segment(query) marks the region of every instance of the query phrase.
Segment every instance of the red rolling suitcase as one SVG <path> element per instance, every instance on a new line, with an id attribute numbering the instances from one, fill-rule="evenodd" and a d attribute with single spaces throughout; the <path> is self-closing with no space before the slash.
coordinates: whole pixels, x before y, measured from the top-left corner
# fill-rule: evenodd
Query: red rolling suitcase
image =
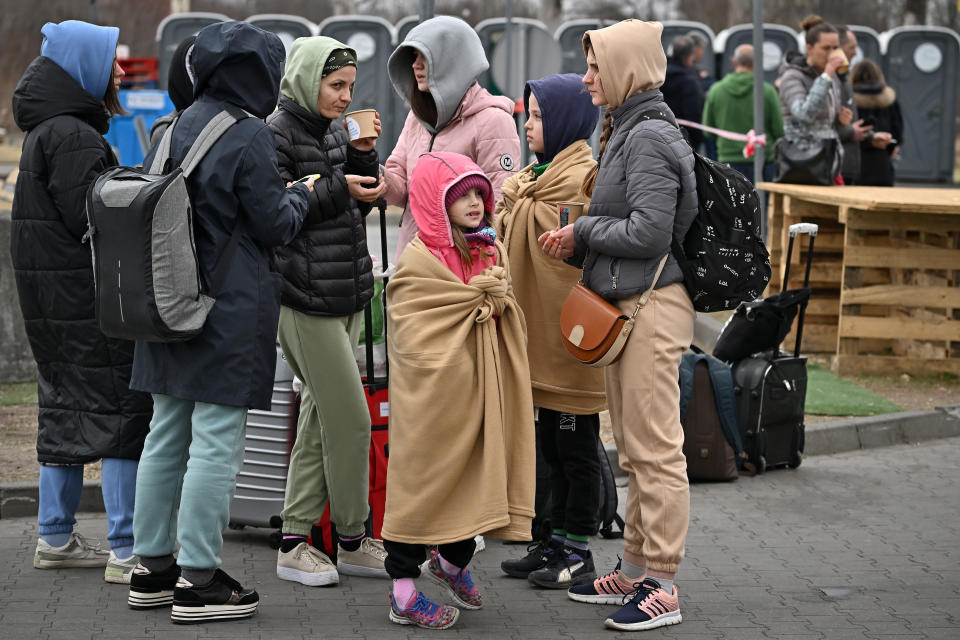
<path id="1" fill-rule="evenodd" d="M 371 444 L 369 454 L 369 497 L 370 511 L 366 525 L 368 535 L 380 539 L 385 507 L 387 462 L 389 455 L 388 428 L 389 416 L 388 389 L 389 367 L 385 367 L 382 376 L 376 376 L 374 367 L 373 300 L 364 309 L 365 372 L 362 379 L 371 420 Z M 336 560 L 337 549 L 335 528 L 330 521 L 328 506 L 319 522 L 313 526 L 310 542 Z M 385 319 L 386 313 L 386 286 L 391 270 L 387 262 L 386 205 L 383 200 L 377 200 L 377 206 L 379 210 L 382 266 L 379 274 L 375 273 L 375 277 L 383 281 L 382 306 L 384 313 L 383 336 L 386 345 L 387 332 Z"/>

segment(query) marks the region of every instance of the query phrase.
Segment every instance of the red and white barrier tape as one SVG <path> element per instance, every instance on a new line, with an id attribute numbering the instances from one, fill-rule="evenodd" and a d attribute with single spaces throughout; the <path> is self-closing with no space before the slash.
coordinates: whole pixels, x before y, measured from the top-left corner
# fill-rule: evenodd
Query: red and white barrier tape
<path id="1" fill-rule="evenodd" d="M 746 134 L 742 134 L 725 130 L 719 129 L 683 119 L 677 119 L 677 123 L 681 125 L 698 129 L 705 131 L 726 139 L 745 142 L 743 152 L 744 158 L 750 158 L 754 156 L 756 145 L 766 146 L 766 134 L 756 134 L 753 129 L 749 130 Z"/>

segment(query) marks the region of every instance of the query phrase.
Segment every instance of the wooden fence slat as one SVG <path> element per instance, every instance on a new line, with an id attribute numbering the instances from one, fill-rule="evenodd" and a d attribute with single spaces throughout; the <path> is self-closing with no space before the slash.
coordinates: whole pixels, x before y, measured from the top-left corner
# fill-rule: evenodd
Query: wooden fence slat
<path id="1" fill-rule="evenodd" d="M 841 375 L 856 373 L 866 373 L 890 375 L 898 375 L 905 372 L 914 373 L 921 372 L 925 375 L 944 373 L 960 375 L 960 359 L 955 358 L 943 359 L 916 358 L 893 356 L 871 355 L 850 355 L 841 353 L 832 357 L 832 368 Z"/>
<path id="2" fill-rule="evenodd" d="M 840 221 L 854 229 L 888 231 L 894 229 L 914 230 L 941 233 L 960 231 L 960 215 L 952 216 L 918 213 L 911 213 L 905 216 L 903 212 L 889 211 L 865 211 L 848 207 L 840 207 Z"/>
<path id="3" fill-rule="evenodd" d="M 921 320 L 899 317 L 877 318 L 871 317 L 841 316 L 839 320 L 839 337 L 844 338 L 852 337 L 875 338 L 930 340 L 960 341 L 960 321 L 927 319 Z"/>
<path id="4" fill-rule="evenodd" d="M 919 287 L 907 285 L 877 285 L 855 289 L 846 289 L 841 292 L 841 304 L 867 304 L 890 305 L 906 307 L 960 308 L 960 288 L 947 286 L 939 287 Z"/>
<path id="5" fill-rule="evenodd" d="M 938 248 L 934 247 L 922 248 L 895 248 L 879 246 L 850 246 L 845 249 L 843 261 L 845 267 L 881 267 L 905 269 L 960 269 L 960 250 Z"/>

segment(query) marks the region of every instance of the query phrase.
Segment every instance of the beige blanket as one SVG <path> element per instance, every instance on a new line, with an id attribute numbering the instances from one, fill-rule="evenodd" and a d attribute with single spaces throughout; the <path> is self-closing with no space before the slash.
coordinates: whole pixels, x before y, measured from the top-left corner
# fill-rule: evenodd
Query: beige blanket
<path id="1" fill-rule="evenodd" d="M 537 179 L 530 166 L 510 178 L 502 186 L 503 199 L 498 203 L 496 228 L 504 243 L 511 270 L 511 279 L 517 299 L 525 315 L 528 333 L 528 353 L 535 406 L 577 414 L 588 414 L 606 410 L 603 370 L 583 365 L 567 352 L 561 341 L 560 312 L 567 294 L 580 277 L 582 271 L 545 255 L 536 241 L 543 232 L 557 228 L 559 221 L 557 201 L 589 201 L 579 189 L 584 177 L 595 165 L 590 148 L 584 141 L 579 141 L 559 152 L 544 173 Z"/>
<path id="2" fill-rule="evenodd" d="M 491 267 L 465 284 L 416 238 L 401 255 L 397 272 L 387 285 L 388 345 L 390 371 L 390 452 L 383 538 L 396 542 L 438 544 L 465 540 L 479 534 L 515 540 L 529 540 L 535 491 L 535 442 L 523 314 L 513 296 L 507 270 L 501 266 Z"/>

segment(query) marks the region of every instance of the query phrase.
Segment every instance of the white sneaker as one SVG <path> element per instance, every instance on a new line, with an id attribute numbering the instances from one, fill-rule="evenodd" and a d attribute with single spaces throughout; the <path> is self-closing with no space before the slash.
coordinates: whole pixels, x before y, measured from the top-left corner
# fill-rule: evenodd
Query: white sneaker
<path id="1" fill-rule="evenodd" d="M 136 554 L 124 559 L 119 559 L 111 549 L 104 576 L 105 581 L 109 583 L 120 584 L 130 584 L 131 575 L 133 571 L 139 563 L 139 558 Z"/>
<path id="2" fill-rule="evenodd" d="M 302 542 L 289 552 L 278 551 L 277 575 L 280 579 L 298 582 L 308 586 L 315 586 L 334 585 L 338 583 L 339 576 L 336 568 L 328 556 L 321 551 L 306 542 Z"/>
<path id="3" fill-rule="evenodd" d="M 53 547 L 41 538 L 38 539 L 34 559 L 34 567 L 40 569 L 79 568 L 88 567 L 105 567 L 108 560 L 109 552 L 100 549 L 99 543 L 92 545 L 80 534 L 72 532 L 67 542 L 62 547 Z"/>
<path id="4" fill-rule="evenodd" d="M 485 550 L 485 541 L 484 536 L 480 535 L 475 536 L 475 541 L 476 545 L 474 555 L 481 552 Z"/>
<path id="5" fill-rule="evenodd" d="M 338 552 L 337 569 L 343 574 L 364 577 L 374 577 L 389 578 L 388 574 L 384 567 L 386 555 L 382 540 L 366 537 L 360 543 L 360 547 L 355 551 L 347 551 L 340 545 Z"/>

